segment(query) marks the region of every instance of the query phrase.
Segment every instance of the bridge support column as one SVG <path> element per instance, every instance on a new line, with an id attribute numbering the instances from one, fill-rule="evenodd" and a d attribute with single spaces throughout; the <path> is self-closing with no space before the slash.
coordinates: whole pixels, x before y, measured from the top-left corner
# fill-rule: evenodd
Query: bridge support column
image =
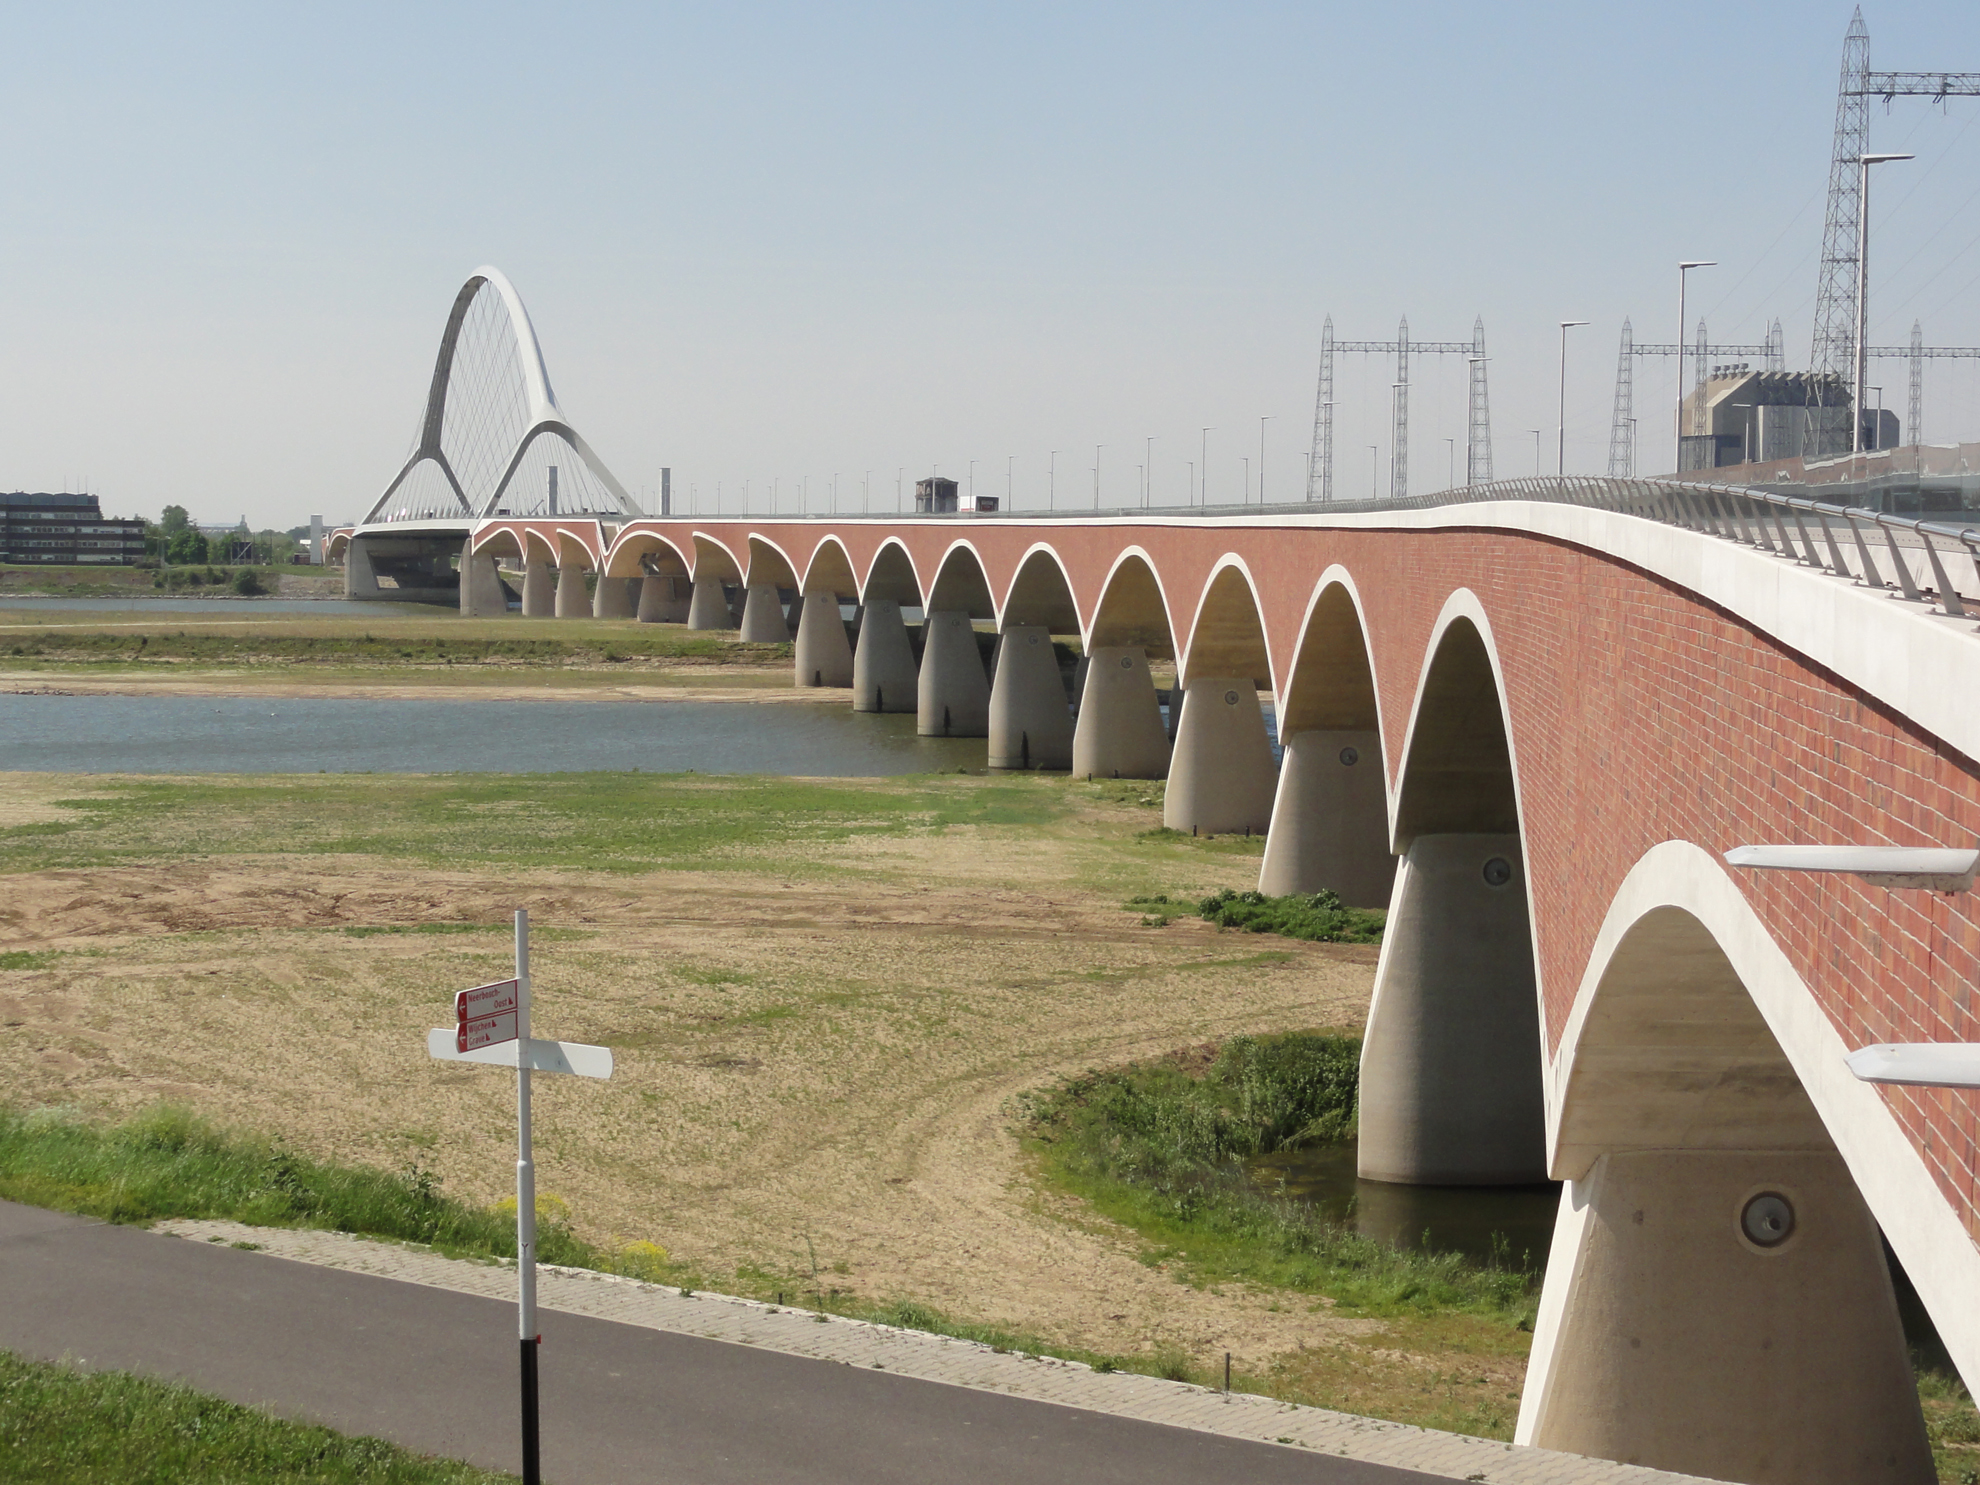
<path id="1" fill-rule="evenodd" d="M 1266 833 L 1271 823 L 1276 774 L 1254 682 L 1244 677 L 1193 677 L 1182 690 L 1183 703 L 1165 795 L 1164 823 L 1168 828 L 1204 834 Z"/>
<path id="2" fill-rule="evenodd" d="M 633 618 L 633 603 L 627 579 L 607 575 L 601 572 L 597 580 L 592 612 L 594 617 L 603 619 Z"/>
<path id="3" fill-rule="evenodd" d="M 1521 1443 L 1751 1485 L 1842 1485 L 1868 1481 L 1929 1485 L 1936 1477 L 1877 1227 L 1837 1153 L 1652 1149 L 1603 1155 L 1564 1191 L 1516 1434 Z M 1744 1216 L 1764 1194 L 1784 1202 L 1793 1222 L 1784 1238 L 1765 1247 L 1750 1238 Z"/>
<path id="4" fill-rule="evenodd" d="M 1073 742 L 1072 770 L 1075 775 L 1153 779 L 1165 778 L 1170 768 L 1171 749 L 1143 647 L 1098 647 L 1089 653 Z"/>
<path id="5" fill-rule="evenodd" d="M 376 599 L 383 593 L 378 583 L 368 548 L 362 540 L 354 538 L 347 543 L 345 565 L 345 598 L 350 599 Z"/>
<path id="6" fill-rule="evenodd" d="M 1537 1003 L 1523 859 L 1517 835 L 1439 834 L 1414 839 L 1397 874 L 1362 1051 L 1358 1174 L 1367 1179 L 1425 1185 L 1521 1185 L 1546 1180 L 1545 1132 Z"/>
<path id="7" fill-rule="evenodd" d="M 800 687 L 850 687 L 854 680 L 854 658 L 841 614 L 838 594 L 829 592 L 815 592 L 807 596 L 800 613 L 795 646 L 795 684 Z"/>
<path id="8" fill-rule="evenodd" d="M 923 629 L 924 643 L 918 684 L 917 733 L 923 736 L 985 737 L 988 730 L 991 690 L 969 613 L 957 609 L 927 613 Z"/>
<path id="9" fill-rule="evenodd" d="M 495 558 L 491 555 L 477 555 L 472 552 L 471 543 L 463 549 L 461 563 L 460 602 L 459 611 L 464 616 L 501 616 L 507 614 L 507 598 L 502 585 Z"/>
<path id="10" fill-rule="evenodd" d="M 688 602 L 677 595 L 677 587 L 687 581 L 683 578 L 649 573 L 642 579 L 636 617 L 640 623 L 684 623 L 688 617 Z"/>
<path id="11" fill-rule="evenodd" d="M 918 679 L 916 664 L 898 600 L 872 599 L 864 605 L 854 659 L 854 710 L 861 712 L 907 712 L 916 710 Z"/>
<path id="12" fill-rule="evenodd" d="M 747 642 L 777 644 L 789 642 L 791 637 L 776 586 L 759 584 L 748 587 L 741 627 L 741 638 Z"/>
<path id="13" fill-rule="evenodd" d="M 988 711 L 988 767 L 999 770 L 1067 770 L 1072 764 L 1073 723 L 1049 630 L 1037 625 L 1010 625 L 1003 631 L 998 648 Z"/>
<path id="14" fill-rule="evenodd" d="M 1314 730 L 1299 732 L 1284 741 L 1278 788 L 1258 889 L 1268 895 L 1309 894 L 1331 889 L 1349 906 L 1384 909 L 1390 904 L 1397 862 L 1390 852 L 1387 804 L 1379 737 L 1375 731 Z"/>
<path id="15" fill-rule="evenodd" d="M 554 585 L 553 570 L 542 562 L 525 560 L 522 599 L 522 613 L 524 617 L 550 617 L 555 615 Z"/>
<path id="16" fill-rule="evenodd" d="M 572 563 L 566 562 L 558 567 L 554 603 L 555 618 L 588 617 L 591 613 L 591 599 L 586 590 L 584 569 Z"/>
<path id="17" fill-rule="evenodd" d="M 717 577 L 698 578 L 693 582 L 687 628 L 691 630 L 715 631 L 735 628 L 721 581 Z"/>

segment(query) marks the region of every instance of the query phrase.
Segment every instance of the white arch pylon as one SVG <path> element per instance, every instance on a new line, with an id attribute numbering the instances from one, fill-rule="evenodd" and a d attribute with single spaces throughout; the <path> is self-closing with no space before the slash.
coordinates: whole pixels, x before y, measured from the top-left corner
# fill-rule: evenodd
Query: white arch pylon
<path id="1" fill-rule="evenodd" d="M 426 404 L 418 446 L 360 524 L 377 521 L 399 488 L 421 462 L 430 458 L 442 472 L 466 516 L 484 520 L 497 509 L 531 443 L 542 434 L 556 434 L 570 444 L 588 468 L 614 496 L 627 516 L 638 519 L 644 513 L 567 419 L 555 400 L 540 344 L 527 311 L 513 285 L 499 269 L 484 264 L 471 275 L 457 295 L 443 335 Z M 502 299 L 516 343 L 528 398 L 528 425 L 507 458 L 500 481 L 478 510 L 465 492 L 443 450 L 441 440 L 457 342 L 471 304 L 483 286 L 492 287 Z"/>

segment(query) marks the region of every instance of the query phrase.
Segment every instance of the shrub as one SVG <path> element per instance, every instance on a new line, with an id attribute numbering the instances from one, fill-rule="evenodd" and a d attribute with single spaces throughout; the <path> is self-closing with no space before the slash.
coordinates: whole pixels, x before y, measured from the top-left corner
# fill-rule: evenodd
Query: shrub
<path id="1" fill-rule="evenodd" d="M 243 568 L 236 573 L 232 585 L 235 592 L 243 596 L 253 596 L 262 594 L 268 591 L 261 581 L 260 576 L 254 568 Z"/>
<path id="2" fill-rule="evenodd" d="M 1347 907 L 1333 891 L 1273 897 L 1254 891 L 1238 892 L 1227 888 L 1202 900 L 1198 906 L 1198 915 L 1222 928 L 1273 933 L 1302 940 L 1338 943 L 1380 943 L 1386 915 L 1382 911 Z"/>

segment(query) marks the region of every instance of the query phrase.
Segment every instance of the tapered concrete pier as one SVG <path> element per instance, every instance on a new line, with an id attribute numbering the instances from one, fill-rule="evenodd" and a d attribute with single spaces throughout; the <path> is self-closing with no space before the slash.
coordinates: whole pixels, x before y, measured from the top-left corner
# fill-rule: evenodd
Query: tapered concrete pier
<path id="1" fill-rule="evenodd" d="M 589 617 L 592 612 L 591 596 L 586 592 L 585 571 L 574 563 L 566 562 L 557 569 L 554 606 L 556 618 Z"/>
<path id="2" fill-rule="evenodd" d="M 634 611 L 632 598 L 628 580 L 621 577 L 612 577 L 601 573 L 598 577 L 593 598 L 593 616 L 602 619 L 632 618 Z"/>
<path id="3" fill-rule="evenodd" d="M 988 732 L 991 686 L 982 661 L 971 617 L 966 611 L 946 610 L 928 613 L 924 626 L 924 645 L 918 685 L 917 730 L 920 736 L 984 737 Z"/>
<path id="4" fill-rule="evenodd" d="M 776 586 L 771 585 L 753 585 L 748 588 L 741 628 L 741 639 L 755 643 L 788 643 L 791 637 Z"/>
<path id="5" fill-rule="evenodd" d="M 554 617 L 556 612 L 555 592 L 556 580 L 553 569 L 544 563 L 531 560 L 525 562 L 522 598 L 522 613 L 524 617 Z"/>
<path id="6" fill-rule="evenodd" d="M 464 616 L 501 616 L 507 613 L 507 602 L 494 555 L 476 555 L 471 551 L 471 542 L 463 552 L 460 570 L 460 594 L 459 611 Z"/>
<path id="7" fill-rule="evenodd" d="M 862 712 L 912 712 L 917 708 L 918 674 L 911 644 L 897 600 L 871 599 L 864 606 L 854 658 L 854 710 Z"/>
<path id="8" fill-rule="evenodd" d="M 1546 1180 L 1541 1048 L 1524 865 L 1517 835 L 1444 834 L 1418 836 L 1410 845 L 1396 880 L 1362 1051 L 1358 1172 L 1365 1179 L 1431 1185 L 1520 1185 Z"/>
<path id="9" fill-rule="evenodd" d="M 1250 679 L 1231 677 L 1192 678 L 1183 690 L 1184 701 L 1165 793 L 1164 823 L 1168 828 L 1198 834 L 1265 833 L 1270 826 L 1277 779 L 1256 687 Z"/>
<path id="10" fill-rule="evenodd" d="M 677 589 L 686 586 L 686 579 L 667 575 L 648 573 L 642 579 L 636 618 L 640 623 L 685 623 L 689 616 L 689 599 L 684 596 L 677 596 Z"/>
<path id="11" fill-rule="evenodd" d="M 1680 1149 L 1607 1153 L 1567 1189 L 1548 1270 L 1569 1275 L 1557 1314 L 1542 1314 L 1526 1385 L 1540 1391 L 1521 1411 L 1534 1414 L 1523 1443 L 1694 1476 L 1764 1485 L 1929 1485 L 1937 1479 L 1879 1232 L 1840 1156 L 1832 1152 Z"/>
<path id="12" fill-rule="evenodd" d="M 854 681 L 854 657 L 841 613 L 838 595 L 829 591 L 809 594 L 800 612 L 795 645 L 795 684 L 800 687 L 850 687 Z"/>
<path id="13" fill-rule="evenodd" d="M 1088 655 L 1073 745 L 1072 772 L 1082 776 L 1158 779 L 1168 775 L 1172 751 L 1151 677 L 1145 650 L 1139 647 L 1098 647 Z"/>
<path id="14" fill-rule="evenodd" d="M 711 577 L 693 582 L 688 623 L 689 630 L 715 631 L 735 629 L 735 625 L 721 581 Z"/>
<path id="15" fill-rule="evenodd" d="M 1285 741 L 1259 890 L 1275 896 L 1331 890 L 1350 906 L 1386 909 L 1390 904 L 1397 860 L 1390 852 L 1389 822 L 1379 735 L 1373 731 L 1314 730 L 1300 732 Z"/>
<path id="16" fill-rule="evenodd" d="M 1004 630 L 999 645 L 989 704 L 987 761 L 990 768 L 1001 770 L 1067 770 L 1072 764 L 1073 722 L 1049 631 L 1040 626 L 1012 625 Z"/>

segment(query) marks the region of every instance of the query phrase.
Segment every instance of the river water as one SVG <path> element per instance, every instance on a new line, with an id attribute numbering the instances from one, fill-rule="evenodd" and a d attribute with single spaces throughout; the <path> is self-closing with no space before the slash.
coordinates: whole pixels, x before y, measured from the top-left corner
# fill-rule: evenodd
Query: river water
<path id="1" fill-rule="evenodd" d="M 834 777 L 871 777 L 984 767 L 983 739 L 917 738 L 911 714 L 857 714 L 842 706 L 697 702 L 650 703 L 317 698 L 310 699 L 0 694 L 0 770 L 88 773 L 529 772 L 627 770 Z"/>
<path id="2" fill-rule="evenodd" d="M 340 599 L 304 599 L 216 597 L 207 598 L 165 597 L 100 598 L 96 597 L 46 597 L 0 594 L 0 611 L 19 613 L 103 612 L 108 613 L 200 613 L 219 618 L 246 620 L 271 613 L 307 614 L 328 618 L 371 617 L 403 619 L 428 616 L 435 611 L 401 603 L 360 602 Z"/>

